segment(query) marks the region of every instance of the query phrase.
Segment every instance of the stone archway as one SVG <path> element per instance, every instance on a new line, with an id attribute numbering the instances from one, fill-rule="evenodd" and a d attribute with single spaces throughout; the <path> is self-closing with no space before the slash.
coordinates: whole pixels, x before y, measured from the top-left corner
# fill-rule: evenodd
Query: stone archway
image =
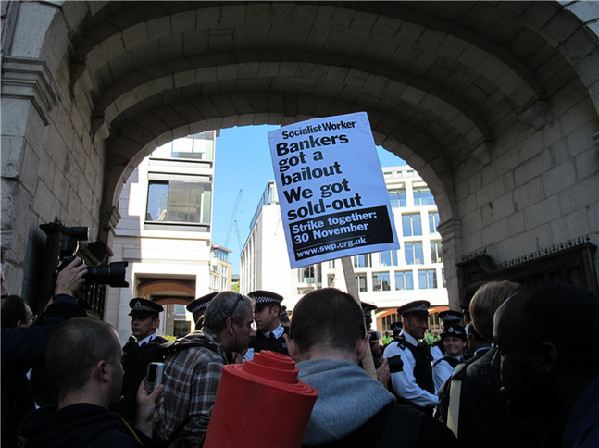
<path id="1" fill-rule="evenodd" d="M 158 144 L 194 132 L 247 124 L 288 123 L 306 118 L 367 110 L 377 143 L 405 159 L 429 184 L 439 207 L 445 254 L 445 271 L 451 303 L 457 303 L 456 263 L 464 255 L 484 248 L 498 260 L 507 260 L 561 241 L 588 235 L 596 245 L 599 241 L 597 186 L 597 142 L 599 98 L 598 48 L 595 11 L 577 3 L 563 5 L 557 2 L 203 2 L 111 2 L 15 2 L 5 5 L 3 36 L 3 247 L 8 248 L 6 266 L 16 286 L 28 284 L 33 257 L 28 249 L 40 223 L 59 217 L 64 223 L 88 225 L 99 240 L 111 243 L 111 231 L 118 220 L 116 204 L 122 184 L 140 160 Z"/>

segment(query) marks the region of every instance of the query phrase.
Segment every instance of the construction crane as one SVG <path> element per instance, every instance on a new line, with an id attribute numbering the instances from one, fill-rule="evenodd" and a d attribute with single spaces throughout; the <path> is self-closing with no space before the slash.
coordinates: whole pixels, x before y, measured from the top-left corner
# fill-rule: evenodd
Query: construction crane
<path id="1" fill-rule="evenodd" d="M 237 233 L 237 238 L 240 251 L 241 249 L 241 241 L 236 217 L 241 199 L 243 191 L 241 188 L 237 195 L 231 215 L 228 232 L 227 231 L 226 239 L 224 245 L 227 248 L 229 248 L 228 244 L 229 244 L 231 236 L 233 232 L 233 228 L 235 227 L 235 233 Z"/>

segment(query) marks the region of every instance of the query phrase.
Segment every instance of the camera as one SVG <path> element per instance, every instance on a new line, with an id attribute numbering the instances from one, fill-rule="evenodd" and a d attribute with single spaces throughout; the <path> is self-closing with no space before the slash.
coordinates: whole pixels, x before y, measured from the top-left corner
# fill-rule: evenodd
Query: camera
<path id="1" fill-rule="evenodd" d="M 404 366 L 403 359 L 402 361 L 401 355 L 397 355 L 387 358 L 389 368 L 391 373 L 394 373 L 402 371 Z"/>
<path id="2" fill-rule="evenodd" d="M 165 364 L 161 362 L 152 362 L 147 365 L 146 371 L 145 382 L 145 391 L 149 394 L 153 392 L 156 386 L 163 383 L 165 378 Z"/>
<path id="3" fill-rule="evenodd" d="M 380 331 L 370 330 L 368 332 L 370 336 L 370 342 L 376 342 L 380 340 L 381 336 L 381 335 Z"/>
<path id="4" fill-rule="evenodd" d="M 129 283 L 125 281 L 126 269 L 128 265 L 128 261 L 120 261 L 98 266 L 88 266 L 84 276 L 87 285 L 99 284 L 100 285 L 105 284 L 111 287 L 128 287 Z M 89 231 L 88 227 L 65 227 L 61 229 L 64 236 L 59 253 L 60 263 L 57 272 L 61 270 L 72 262 L 79 248 L 79 241 L 88 241 Z"/>

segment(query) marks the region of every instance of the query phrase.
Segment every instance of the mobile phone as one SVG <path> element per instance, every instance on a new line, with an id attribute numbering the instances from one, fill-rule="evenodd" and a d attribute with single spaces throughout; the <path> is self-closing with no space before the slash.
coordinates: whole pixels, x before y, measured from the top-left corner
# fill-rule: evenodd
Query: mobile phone
<path id="1" fill-rule="evenodd" d="M 165 374 L 165 364 L 161 362 L 152 362 L 147 365 L 145 380 L 145 391 L 149 394 L 153 392 L 156 386 L 164 382 Z"/>

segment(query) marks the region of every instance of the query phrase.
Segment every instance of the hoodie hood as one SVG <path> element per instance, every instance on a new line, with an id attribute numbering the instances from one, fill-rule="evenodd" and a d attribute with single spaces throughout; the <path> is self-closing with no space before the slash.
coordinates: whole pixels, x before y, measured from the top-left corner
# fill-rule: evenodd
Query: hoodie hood
<path id="1" fill-rule="evenodd" d="M 23 420 L 20 430 L 20 443 L 24 443 L 25 448 L 68 448 L 83 447 L 96 440 L 100 435 L 112 430 L 118 436 L 127 437 L 122 432 L 124 425 L 118 414 L 108 411 L 100 406 L 89 404 L 74 404 L 58 410 L 54 407 L 42 408 L 32 412 Z"/>
<path id="2" fill-rule="evenodd" d="M 298 363 L 299 373 L 298 378 L 318 390 L 318 397 L 313 409 L 309 422 L 304 441 L 304 445 L 316 445 L 330 442 L 341 439 L 359 428 L 375 415 L 385 406 L 395 401 L 394 397 L 390 392 L 386 391 L 378 381 L 372 379 L 362 368 L 348 361 L 342 360 L 335 361 L 324 359 L 315 359 Z"/>

